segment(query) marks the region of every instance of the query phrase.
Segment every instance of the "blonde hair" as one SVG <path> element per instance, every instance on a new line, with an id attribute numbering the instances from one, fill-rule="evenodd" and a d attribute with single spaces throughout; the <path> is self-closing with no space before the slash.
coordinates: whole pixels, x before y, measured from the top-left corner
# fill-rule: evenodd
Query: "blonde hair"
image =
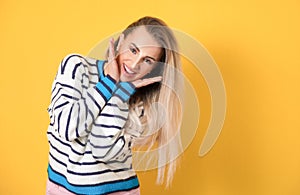
<path id="1" fill-rule="evenodd" d="M 178 163 L 178 155 L 182 152 L 182 148 L 180 136 L 180 129 L 182 117 L 182 108 L 179 96 L 183 87 L 183 80 L 181 74 L 181 64 L 180 57 L 178 53 L 178 46 L 174 35 L 170 28 L 161 20 L 157 18 L 147 16 L 142 18 L 131 24 L 122 32 L 124 34 L 124 38 L 138 27 L 143 25 L 146 29 L 146 30 L 157 42 L 162 47 L 163 51 L 159 64 L 153 71 L 162 74 L 163 79 L 162 82 L 150 84 L 150 85 L 137 89 L 135 94 L 129 100 L 130 108 L 128 120 L 124 128 L 137 128 L 138 124 L 134 125 L 131 124 L 140 121 L 144 132 L 141 137 L 136 140 L 136 143 L 139 143 L 144 146 L 147 144 L 147 151 L 156 146 L 158 151 L 157 166 L 158 168 L 157 183 L 162 185 L 166 180 L 166 187 L 170 186 Z M 136 114 L 137 109 L 143 101 L 143 117 L 139 116 L 141 114 Z M 116 43 L 117 46 L 118 39 Z"/>

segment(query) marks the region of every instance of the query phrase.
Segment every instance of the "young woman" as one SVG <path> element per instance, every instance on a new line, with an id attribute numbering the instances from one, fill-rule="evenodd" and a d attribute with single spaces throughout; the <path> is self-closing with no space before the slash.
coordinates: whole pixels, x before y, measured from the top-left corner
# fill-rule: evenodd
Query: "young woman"
<path id="1" fill-rule="evenodd" d="M 138 180 L 132 165 L 132 147 L 140 145 L 149 147 L 148 151 L 154 147 L 160 152 L 157 160 L 158 174 L 158 182 L 163 184 L 165 172 L 167 169 L 167 186 L 171 182 L 176 166 L 176 157 L 180 153 L 181 143 L 178 138 L 181 119 L 181 108 L 177 93 L 182 84 L 182 80 L 179 75 L 180 69 L 180 61 L 177 51 L 177 45 L 174 35 L 164 22 L 159 19 L 151 17 L 144 17 L 130 25 L 124 30 L 116 42 L 111 38 L 106 60 L 98 60 L 75 54 L 69 55 L 63 59 L 60 65 L 52 87 L 51 103 L 48 109 L 50 117 L 50 123 L 47 133 L 50 147 L 48 173 L 47 194 L 109 194 L 113 195 L 140 194 Z"/>

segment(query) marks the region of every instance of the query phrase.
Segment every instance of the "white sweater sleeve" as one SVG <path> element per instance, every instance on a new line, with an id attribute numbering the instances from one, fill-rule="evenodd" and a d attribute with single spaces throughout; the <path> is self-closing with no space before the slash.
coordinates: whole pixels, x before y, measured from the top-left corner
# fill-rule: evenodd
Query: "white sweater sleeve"
<path id="1" fill-rule="evenodd" d="M 107 103 L 99 115 L 94 124 L 97 128 L 93 128 L 89 136 L 88 141 L 91 146 L 92 153 L 93 157 L 99 161 L 104 161 L 108 162 L 116 157 L 121 153 L 124 148 L 127 148 L 131 146 L 126 146 L 126 144 L 131 144 L 125 141 L 130 138 L 130 135 L 125 133 L 124 127 L 126 122 L 128 118 L 129 109 L 127 101 L 129 100 L 130 95 L 134 93 L 134 86 L 130 83 L 120 82 L 117 89 Z"/>
<path id="2" fill-rule="evenodd" d="M 116 88 L 116 81 L 109 76 L 102 78 L 95 86 L 84 89 L 83 80 L 88 78 L 84 63 L 85 59 L 81 55 L 72 54 L 63 59 L 60 65 L 55 79 L 52 88 L 51 102 L 48 110 L 50 117 L 50 125 L 52 125 L 55 131 L 57 131 L 61 137 L 68 141 L 71 141 L 80 137 L 86 136 L 90 133 L 92 124 L 103 108 L 105 107 L 106 103 L 111 97 Z"/>

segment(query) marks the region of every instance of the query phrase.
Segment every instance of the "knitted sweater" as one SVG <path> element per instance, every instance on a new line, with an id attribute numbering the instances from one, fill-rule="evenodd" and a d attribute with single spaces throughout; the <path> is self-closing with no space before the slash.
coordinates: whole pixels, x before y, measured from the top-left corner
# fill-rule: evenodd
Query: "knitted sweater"
<path id="1" fill-rule="evenodd" d="M 50 119 L 50 124 L 47 131 L 47 135 L 50 147 L 49 156 L 48 176 L 49 180 L 63 187 L 76 194 L 96 194 L 100 195 L 120 191 L 125 191 L 140 187 L 136 174 L 132 168 L 132 161 L 131 144 L 132 136 L 126 133 L 123 128 L 128 117 L 128 100 L 135 90 L 131 83 L 123 82 L 117 83 L 112 77 L 103 75 L 103 69 L 104 61 L 92 59 L 76 54 L 72 54 L 65 57 L 60 64 L 58 71 L 52 86 L 51 102 L 48 108 Z"/>

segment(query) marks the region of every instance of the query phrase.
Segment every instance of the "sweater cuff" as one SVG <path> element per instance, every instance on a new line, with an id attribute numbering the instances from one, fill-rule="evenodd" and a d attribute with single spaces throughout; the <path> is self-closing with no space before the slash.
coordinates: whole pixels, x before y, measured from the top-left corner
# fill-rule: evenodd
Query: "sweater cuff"
<path id="1" fill-rule="evenodd" d="M 127 102 L 129 100 L 130 96 L 134 94 L 135 92 L 135 86 L 130 82 L 120 82 L 118 86 L 119 86 L 115 93 L 115 95 L 119 97 L 123 102 Z"/>
<path id="2" fill-rule="evenodd" d="M 116 81 L 109 75 L 106 76 L 101 78 L 101 80 L 96 84 L 96 88 L 99 93 L 107 100 L 109 100 L 113 93 L 116 89 Z"/>

